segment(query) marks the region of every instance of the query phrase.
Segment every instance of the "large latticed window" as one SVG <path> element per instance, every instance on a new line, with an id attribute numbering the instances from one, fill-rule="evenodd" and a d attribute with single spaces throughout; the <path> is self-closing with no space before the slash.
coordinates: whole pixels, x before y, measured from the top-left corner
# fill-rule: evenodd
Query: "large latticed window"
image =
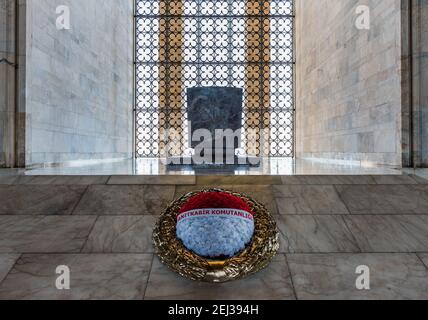
<path id="1" fill-rule="evenodd" d="M 244 92 L 243 113 L 242 152 L 251 155 L 281 157 L 293 157 L 294 122 L 293 83 L 294 64 L 293 59 L 293 0 L 254 1 L 250 0 L 182 0 L 178 1 L 160 0 L 136 0 L 136 157 L 159 157 L 173 155 L 182 155 L 189 152 L 189 131 L 186 110 L 186 89 L 194 87 L 214 86 L 243 88 Z"/>

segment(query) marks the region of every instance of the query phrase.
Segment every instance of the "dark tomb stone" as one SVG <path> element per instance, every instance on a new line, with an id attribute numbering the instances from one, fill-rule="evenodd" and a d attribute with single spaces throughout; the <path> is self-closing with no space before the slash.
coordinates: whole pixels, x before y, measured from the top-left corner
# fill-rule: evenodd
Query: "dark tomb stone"
<path id="1" fill-rule="evenodd" d="M 186 111 L 190 126 L 189 135 L 190 147 L 195 149 L 200 145 L 202 141 L 193 141 L 195 131 L 203 129 L 210 133 L 212 139 L 208 141 L 203 140 L 205 149 L 210 146 L 212 157 L 210 163 L 195 163 L 193 159 L 186 157 L 171 158 L 171 166 L 180 165 L 191 165 L 193 169 L 203 169 L 218 168 L 224 167 L 232 170 L 233 167 L 250 165 L 253 166 L 260 166 L 257 162 L 250 163 L 248 157 L 239 157 L 235 156 L 236 149 L 241 147 L 240 140 L 240 136 L 242 127 L 243 105 L 243 89 L 230 87 L 198 87 L 187 89 L 187 107 Z M 226 129 L 231 133 L 240 132 L 235 136 L 233 141 L 228 141 L 224 135 L 216 136 L 217 130 L 221 130 L 222 134 Z M 216 149 L 216 145 L 223 145 L 222 149 Z"/>
<path id="2" fill-rule="evenodd" d="M 214 138 L 216 130 L 225 130 L 230 129 L 234 132 L 242 128 L 243 98 L 243 90 L 238 88 L 218 87 L 203 87 L 201 88 L 191 88 L 187 90 L 187 97 L 188 105 L 187 109 L 188 115 L 188 120 L 191 121 L 191 137 L 197 129 L 205 129 L 209 131 Z M 234 146 L 227 146 L 235 149 L 241 147 L 236 140 Z M 194 148 L 199 144 L 193 140 L 190 147 Z"/>

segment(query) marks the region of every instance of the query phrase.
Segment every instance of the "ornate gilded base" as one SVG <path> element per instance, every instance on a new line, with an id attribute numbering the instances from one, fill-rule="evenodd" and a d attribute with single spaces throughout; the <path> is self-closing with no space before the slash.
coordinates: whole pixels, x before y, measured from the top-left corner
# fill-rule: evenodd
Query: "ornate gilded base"
<path id="1" fill-rule="evenodd" d="M 171 204 L 161 216 L 154 230 L 153 238 L 156 251 L 161 261 L 174 271 L 178 273 L 182 276 L 194 280 L 215 283 L 226 282 L 243 278 L 259 271 L 266 267 L 277 253 L 279 249 L 279 235 L 276 222 L 264 206 L 244 194 L 218 189 L 211 189 L 197 192 L 192 192 L 185 195 Z M 214 192 L 226 192 L 234 195 L 240 197 L 248 203 L 255 214 L 255 232 L 252 241 L 246 249 L 234 257 L 224 260 L 212 260 L 201 257 L 186 249 L 182 243 L 176 236 L 176 216 L 182 205 L 191 197 L 201 192 Z"/>

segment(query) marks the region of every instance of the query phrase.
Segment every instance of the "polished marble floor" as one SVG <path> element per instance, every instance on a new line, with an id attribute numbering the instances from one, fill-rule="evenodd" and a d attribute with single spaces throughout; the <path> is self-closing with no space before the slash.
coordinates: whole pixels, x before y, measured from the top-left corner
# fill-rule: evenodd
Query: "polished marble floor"
<path id="1" fill-rule="evenodd" d="M 19 170 L 18 173 L 28 175 L 212 175 L 214 171 L 215 174 L 234 175 L 305 175 L 321 174 L 324 175 L 338 174 L 353 175 L 358 174 L 375 175 L 382 174 L 386 175 L 395 174 L 400 174 L 402 170 L 397 170 L 393 168 L 372 166 L 357 162 L 327 162 L 314 159 L 310 160 L 287 158 L 262 158 L 260 166 L 254 167 L 239 167 L 231 170 L 217 169 L 197 170 L 187 167 L 167 167 L 162 159 L 155 159 L 145 158 L 134 160 L 122 160 L 106 162 L 80 162 L 72 163 L 62 167 L 54 167 L 34 168 L 26 170 Z"/>
<path id="2" fill-rule="evenodd" d="M 0 174 L 0 299 L 428 299 L 428 180 L 410 170 L 407 174 L 381 175 L 377 174 L 295 175 L 120 175 L 50 175 Z M 247 193 L 266 205 L 276 218 L 281 235 L 281 251 L 268 268 L 256 275 L 240 281 L 218 285 L 199 283 L 186 280 L 169 271 L 155 256 L 151 238 L 152 229 L 162 209 L 175 198 L 189 191 L 202 189 L 208 187 L 220 187 Z M 71 290 L 58 290 L 55 285 L 57 277 L 56 268 L 61 265 L 69 266 L 71 273 Z M 357 266 L 368 266 L 370 270 L 370 290 L 356 290 Z"/>

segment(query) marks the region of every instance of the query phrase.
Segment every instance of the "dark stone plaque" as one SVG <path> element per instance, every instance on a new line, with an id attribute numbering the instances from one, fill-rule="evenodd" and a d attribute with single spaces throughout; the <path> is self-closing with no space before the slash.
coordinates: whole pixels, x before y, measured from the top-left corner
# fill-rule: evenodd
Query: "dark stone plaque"
<path id="1" fill-rule="evenodd" d="M 238 130 L 242 128 L 243 98 L 243 89 L 228 87 L 202 87 L 198 88 L 191 88 L 187 89 L 187 98 L 188 104 L 187 108 L 188 116 L 188 120 L 191 121 L 191 137 L 195 131 L 199 129 L 205 129 L 211 132 L 213 138 L 215 135 L 215 131 L 219 129 L 224 130 L 230 129 L 234 131 Z M 190 147 L 194 148 L 201 142 L 192 142 Z M 236 140 L 234 148 L 239 148 L 240 146 Z"/>
<path id="2" fill-rule="evenodd" d="M 191 170 L 217 170 L 231 172 L 237 168 L 244 167 L 256 167 L 260 166 L 260 162 L 246 156 L 235 156 L 235 149 L 241 147 L 240 142 L 240 132 L 235 136 L 234 143 L 229 141 L 230 145 L 227 145 L 224 135 L 222 135 L 223 143 L 223 150 L 215 150 L 216 142 L 219 142 L 220 138 L 215 136 L 216 130 L 230 130 L 234 133 L 242 128 L 243 102 L 243 89 L 228 87 L 199 87 L 187 89 L 187 112 L 191 127 L 189 131 L 189 139 L 191 148 L 194 148 L 196 153 L 200 152 L 197 148 L 201 141 L 193 141 L 192 138 L 195 131 L 199 129 L 204 129 L 210 132 L 212 137 L 211 146 L 211 151 L 212 159 L 207 162 L 201 163 L 195 162 L 193 157 L 189 156 L 170 157 L 168 167 L 172 168 L 179 166 Z M 204 150 L 201 154 L 205 152 L 206 148 L 206 144 L 204 142 Z"/>

